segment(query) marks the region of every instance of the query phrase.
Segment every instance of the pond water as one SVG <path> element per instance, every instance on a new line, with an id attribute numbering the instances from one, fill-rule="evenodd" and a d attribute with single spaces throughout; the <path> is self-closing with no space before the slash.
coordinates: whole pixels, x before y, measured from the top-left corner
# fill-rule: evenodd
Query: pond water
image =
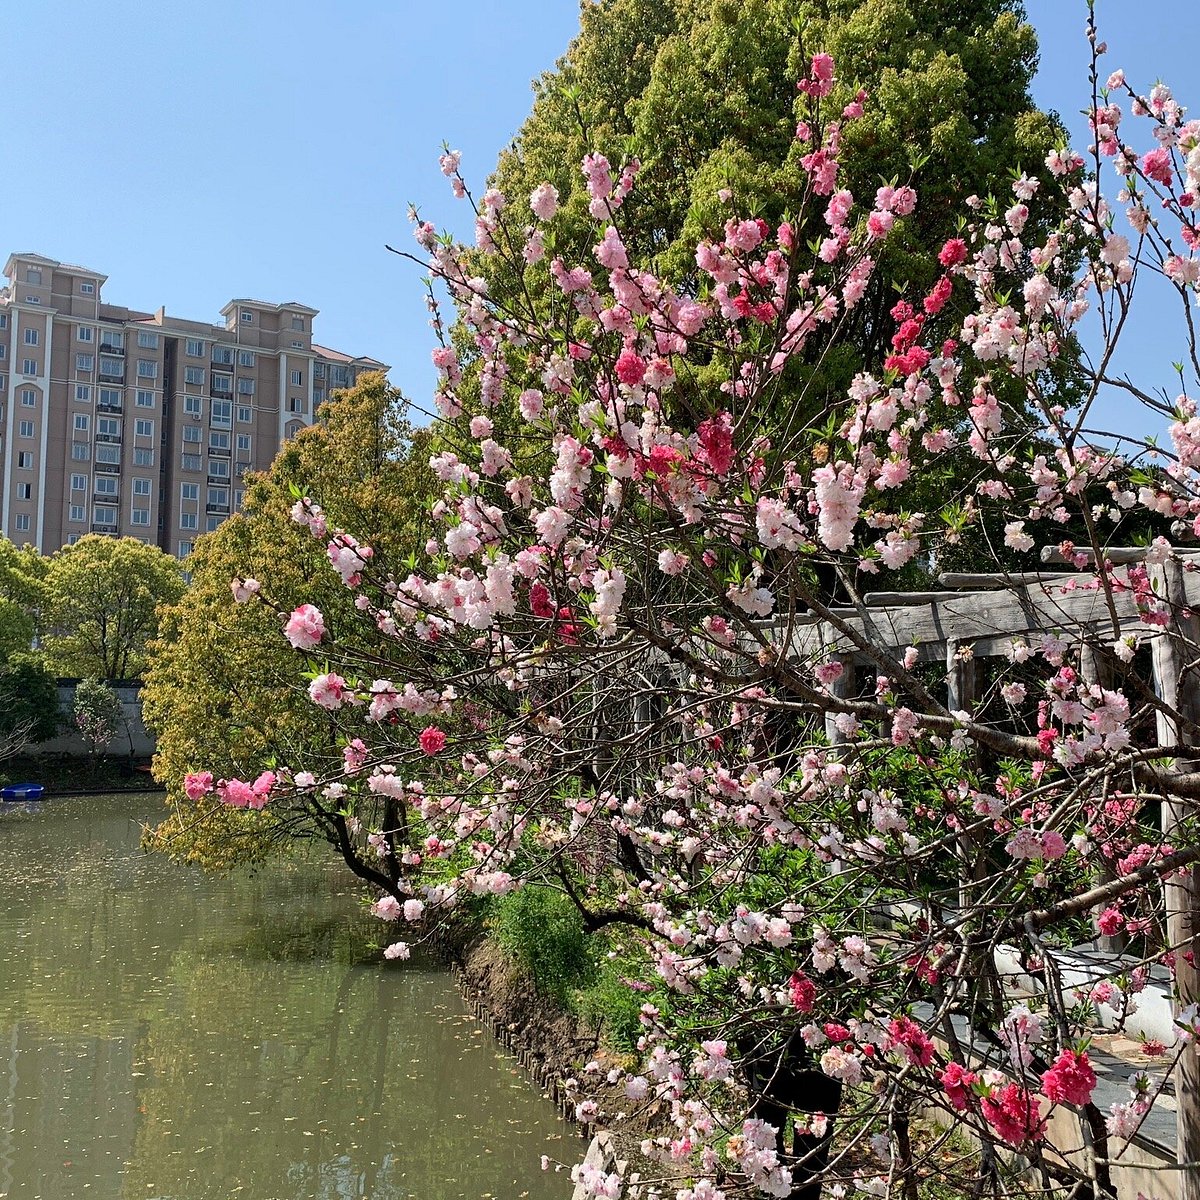
<path id="1" fill-rule="evenodd" d="M 185 1197 L 254 1200 L 459 1200 L 561 1200 L 571 1190 L 565 1176 L 540 1172 L 539 1155 L 574 1161 L 578 1143 L 548 1103 L 467 1012 L 448 974 L 431 963 L 382 964 L 366 944 L 381 928 L 364 916 L 348 875 L 307 865 L 276 866 L 252 876 L 209 878 L 140 852 L 139 824 L 159 816 L 158 797 L 98 796 L 0 809 L 0 1196 L 23 1200 L 174 1200 Z"/>

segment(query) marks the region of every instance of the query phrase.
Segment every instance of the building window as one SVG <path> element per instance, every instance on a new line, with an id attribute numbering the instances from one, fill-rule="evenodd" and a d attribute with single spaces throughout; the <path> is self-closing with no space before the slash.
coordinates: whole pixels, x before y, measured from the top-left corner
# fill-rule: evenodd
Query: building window
<path id="1" fill-rule="evenodd" d="M 0 314 L 0 329 L 6 329 L 8 326 L 8 318 L 7 314 Z"/>
<path id="2" fill-rule="evenodd" d="M 98 416 L 96 424 L 96 429 L 98 437 L 107 438 L 119 438 L 121 431 L 120 421 L 116 418 L 110 417 Z"/>
<path id="3" fill-rule="evenodd" d="M 94 328 L 90 326 L 81 325 L 77 327 L 77 340 L 82 343 L 92 343 L 94 340 Z"/>
<path id="4" fill-rule="evenodd" d="M 98 394 L 99 404 L 102 406 L 108 406 L 118 410 L 122 409 L 123 399 L 122 391 L 119 389 L 101 387 Z"/>
<path id="5" fill-rule="evenodd" d="M 196 530 L 198 526 L 197 514 L 193 512 L 181 512 L 179 519 L 179 526 L 181 530 Z"/>
<path id="6" fill-rule="evenodd" d="M 137 376 L 141 378 L 156 379 L 158 372 L 158 365 L 156 361 L 139 359 L 137 363 Z"/>
<path id="7" fill-rule="evenodd" d="M 101 330 L 101 351 L 109 350 L 116 351 L 123 351 L 125 343 L 123 331 L 108 329 Z"/>
<path id="8" fill-rule="evenodd" d="M 147 508 L 131 508 L 131 524 L 134 526 L 148 526 L 150 522 L 150 510 Z"/>
<path id="9" fill-rule="evenodd" d="M 181 484 L 181 502 L 198 502 L 199 498 L 199 485 L 196 483 L 188 483 L 186 482 Z"/>
<path id="10" fill-rule="evenodd" d="M 74 419 L 74 429 L 78 432 L 87 432 L 90 428 L 90 416 L 86 414 L 75 414 Z"/>
<path id="11" fill-rule="evenodd" d="M 216 430 L 210 430 L 209 441 L 210 448 L 229 451 L 230 447 L 230 433 Z"/>
<path id="12" fill-rule="evenodd" d="M 229 498 L 229 491 L 227 487 L 210 487 L 207 490 L 207 505 L 212 506 L 228 506 Z"/>
<path id="13" fill-rule="evenodd" d="M 227 460 L 219 459 L 210 459 L 208 466 L 208 473 L 210 477 L 228 479 L 230 474 L 229 469 L 229 463 Z"/>
<path id="14" fill-rule="evenodd" d="M 35 435 L 35 428 L 33 420 L 23 420 L 18 423 L 18 436 L 25 439 L 32 439 Z"/>
<path id="15" fill-rule="evenodd" d="M 88 295 L 95 295 L 95 283 L 91 281 L 81 281 L 79 285 L 79 290 L 81 294 Z"/>
<path id="16" fill-rule="evenodd" d="M 27 358 L 23 360 L 22 373 L 27 376 L 35 376 L 39 373 L 37 360 Z"/>
<path id="17" fill-rule="evenodd" d="M 95 448 L 95 462 L 103 464 L 120 466 L 121 448 L 119 444 L 98 444 Z"/>
<path id="18" fill-rule="evenodd" d="M 295 396 L 290 396 L 288 404 L 288 411 L 294 413 L 303 413 L 305 410 L 305 403 L 303 398 Z"/>
<path id="19" fill-rule="evenodd" d="M 90 447 L 88 442 L 74 442 L 72 445 L 72 459 L 78 461 L 85 461 L 89 459 L 90 455 Z"/>
<path id="20" fill-rule="evenodd" d="M 148 390 L 140 389 L 136 391 L 136 407 L 153 408 L 155 405 L 155 392 Z"/>
<path id="21" fill-rule="evenodd" d="M 150 467 L 154 467 L 155 455 L 155 451 L 151 448 L 135 447 L 133 454 L 133 462 L 135 466 Z"/>
<path id="22" fill-rule="evenodd" d="M 211 392 L 215 394 L 225 394 L 227 395 L 232 393 L 232 375 L 214 372 L 211 375 Z"/>
<path id="23" fill-rule="evenodd" d="M 191 357 L 204 357 L 204 343 L 201 339 L 188 338 L 185 342 L 185 354 Z"/>
<path id="24" fill-rule="evenodd" d="M 6 385 L 7 377 L 0 373 L 0 392 L 5 391 Z"/>
<path id="25" fill-rule="evenodd" d="M 40 297 L 28 293 L 24 298 L 27 303 L 40 305 L 42 301 Z"/>
<path id="26" fill-rule="evenodd" d="M 234 491 L 234 507 L 237 509 L 241 509 L 244 495 L 243 490 L 239 489 Z"/>
<path id="27" fill-rule="evenodd" d="M 183 453 L 181 456 L 181 469 L 188 472 L 197 472 L 201 470 L 202 466 L 202 457 L 198 454 Z"/>
<path id="28" fill-rule="evenodd" d="M 14 527 L 17 532 L 28 532 L 30 528 L 30 518 L 29 514 L 16 514 L 14 520 Z"/>
<path id="29" fill-rule="evenodd" d="M 94 356 L 89 353 L 78 353 L 76 356 L 76 367 L 77 371 L 89 373 L 93 370 L 94 364 Z"/>
<path id="30" fill-rule="evenodd" d="M 0 360 L 6 359 L 7 354 L 7 347 L 4 343 L 0 343 Z"/>
<path id="31" fill-rule="evenodd" d="M 69 521 L 76 523 L 82 523 L 85 519 L 85 507 L 82 505 L 69 505 Z"/>
<path id="32" fill-rule="evenodd" d="M 219 365 L 232 365 L 233 361 L 233 351 L 230 347 L 214 345 L 212 351 L 212 363 Z"/>
<path id="33" fill-rule="evenodd" d="M 16 498 L 19 500 L 25 500 L 27 501 L 32 499 L 32 484 L 25 482 L 16 484 Z"/>
<path id="34" fill-rule="evenodd" d="M 23 340 L 25 345 L 36 346 L 39 344 L 39 330 L 35 328 L 29 327 L 24 330 Z"/>
<path id="35" fill-rule="evenodd" d="M 237 409 L 237 419 L 238 423 L 251 423 L 252 419 L 252 407 L 241 405 Z"/>
<path id="36" fill-rule="evenodd" d="M 99 506 L 93 507 L 93 523 L 100 525 L 115 525 L 117 522 L 117 511 L 115 507 Z"/>
<path id="37" fill-rule="evenodd" d="M 91 386 L 87 384 L 77 384 L 75 387 L 75 401 L 89 404 L 91 400 Z"/>
<path id="38" fill-rule="evenodd" d="M 238 381 L 238 394 L 252 397 L 255 393 L 255 380 L 247 378 L 240 378 Z"/>
<path id="39" fill-rule="evenodd" d="M 224 516 L 212 515 L 206 516 L 206 531 L 210 533 L 216 531 L 224 519 Z"/>
<path id="40" fill-rule="evenodd" d="M 96 475 L 94 482 L 94 494 L 105 496 L 117 496 L 119 489 L 119 481 L 116 476 L 106 475 Z"/>
<path id="41" fill-rule="evenodd" d="M 250 310 L 244 309 L 240 309 L 240 321 L 243 323 L 252 323 L 253 319 L 253 314 Z"/>
<path id="42" fill-rule="evenodd" d="M 238 434 L 236 445 L 239 453 L 249 453 L 251 449 L 251 436 L 246 434 Z"/>
<path id="43" fill-rule="evenodd" d="M 203 368 L 194 366 L 186 366 L 184 374 L 184 380 L 186 384 L 198 385 L 202 386 L 205 381 L 205 372 Z"/>
<path id="44" fill-rule="evenodd" d="M 184 444 L 197 443 L 201 442 L 201 429 L 196 426 L 184 426 L 182 433 L 182 439 Z"/>
<path id="45" fill-rule="evenodd" d="M 25 274 L 25 282 L 37 286 L 42 285 L 42 273 L 40 268 L 27 267 Z"/>
<path id="46" fill-rule="evenodd" d="M 185 558 L 193 551 L 194 543 L 190 541 L 180 541 L 178 544 L 178 557 Z"/>
<path id="47" fill-rule="evenodd" d="M 252 351 L 242 349 L 238 351 L 238 366 L 246 368 L 253 368 L 256 364 L 256 354 Z"/>
<path id="48" fill-rule="evenodd" d="M 21 390 L 20 397 L 21 405 L 25 407 L 36 407 L 37 400 L 37 396 L 34 390 L 26 388 Z"/>
<path id="49" fill-rule="evenodd" d="M 102 375 L 118 378 L 123 378 L 124 374 L 124 364 L 123 360 L 118 358 L 106 357 L 102 355 L 99 362 L 99 370 Z"/>
<path id="50" fill-rule="evenodd" d="M 295 349 L 303 349 L 304 345 L 303 341 L 299 340 L 291 340 L 291 347 Z"/>
<path id="51" fill-rule="evenodd" d="M 154 435 L 154 422 L 150 419 L 135 419 L 135 435 L 141 437 L 148 437 L 152 438 Z"/>
<path id="52" fill-rule="evenodd" d="M 150 349 L 158 349 L 159 343 L 159 336 L 156 332 L 145 330 L 138 330 L 137 343 L 139 347 Z"/>
<path id="53" fill-rule="evenodd" d="M 135 478 L 133 481 L 133 494 L 136 496 L 147 496 L 151 495 L 151 480 L 147 478 Z"/>
<path id="54" fill-rule="evenodd" d="M 228 401 L 213 400 L 211 406 L 211 423 L 226 428 L 230 427 L 232 404 Z"/>
<path id="55" fill-rule="evenodd" d="M 87 491 L 88 476 L 84 474 L 76 473 L 71 475 L 71 491 Z"/>
<path id="56" fill-rule="evenodd" d="M 298 387 L 303 386 L 303 374 L 301 370 L 290 370 L 290 385 Z"/>
<path id="57" fill-rule="evenodd" d="M 201 398 L 196 396 L 184 396 L 184 411 L 185 415 L 201 416 L 202 408 Z"/>
<path id="58" fill-rule="evenodd" d="M 18 462 L 17 464 L 19 469 L 33 469 L 34 463 L 34 456 L 32 451 L 20 451 L 18 454 Z"/>

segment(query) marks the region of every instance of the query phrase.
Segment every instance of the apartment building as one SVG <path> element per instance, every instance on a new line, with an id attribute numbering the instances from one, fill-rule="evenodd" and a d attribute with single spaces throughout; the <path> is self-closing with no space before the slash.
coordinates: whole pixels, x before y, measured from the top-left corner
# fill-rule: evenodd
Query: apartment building
<path id="1" fill-rule="evenodd" d="M 352 386 L 363 372 L 389 369 L 376 359 L 344 354 L 312 342 L 315 309 L 295 302 L 277 304 L 234 298 L 222 309 L 220 325 L 111 305 L 102 301 L 104 274 L 30 253 L 9 256 L 0 295 L 0 533 L 49 553 L 89 532 L 139 538 L 181 557 L 189 553 L 198 534 L 215 529 L 241 503 L 243 474 L 268 467 L 283 441 L 311 422 L 318 407 L 333 390 Z"/>

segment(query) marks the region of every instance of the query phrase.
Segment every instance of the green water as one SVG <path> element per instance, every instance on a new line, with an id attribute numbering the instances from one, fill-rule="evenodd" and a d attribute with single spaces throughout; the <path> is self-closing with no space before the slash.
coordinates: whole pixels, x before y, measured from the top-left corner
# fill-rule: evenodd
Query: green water
<path id="1" fill-rule="evenodd" d="M 56 800 L 0 810 L 0 1196 L 30 1200 L 173 1200 L 177 1198 L 285 1200 L 458 1200 L 561 1200 L 570 1190 L 565 1177 L 540 1172 L 540 1154 L 574 1161 L 577 1144 L 551 1107 L 466 1011 L 448 975 L 431 963 L 384 964 L 363 943 L 382 929 L 360 915 L 353 885 L 337 871 L 276 867 L 251 877 L 211 879 L 139 852 L 139 821 L 156 818 L 158 799 L 123 796 Z"/>

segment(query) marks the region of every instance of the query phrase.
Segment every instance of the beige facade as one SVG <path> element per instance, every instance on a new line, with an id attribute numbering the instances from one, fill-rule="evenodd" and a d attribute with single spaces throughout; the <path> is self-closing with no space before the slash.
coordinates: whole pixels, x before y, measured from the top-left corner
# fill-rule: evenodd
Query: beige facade
<path id="1" fill-rule="evenodd" d="M 240 505 L 243 473 L 268 467 L 282 442 L 312 421 L 315 410 L 332 390 L 352 386 L 362 372 L 388 370 L 379 360 L 347 355 L 312 342 L 314 309 L 295 302 L 277 304 L 235 298 L 222 310 L 223 326 L 103 303 L 104 274 L 26 252 L 9 256 L 4 271 L 8 286 L 0 289 L 0 534 L 48 553 L 90 532 L 137 537 L 180 557 L 189 553 L 198 534 L 211 530 Z"/>

